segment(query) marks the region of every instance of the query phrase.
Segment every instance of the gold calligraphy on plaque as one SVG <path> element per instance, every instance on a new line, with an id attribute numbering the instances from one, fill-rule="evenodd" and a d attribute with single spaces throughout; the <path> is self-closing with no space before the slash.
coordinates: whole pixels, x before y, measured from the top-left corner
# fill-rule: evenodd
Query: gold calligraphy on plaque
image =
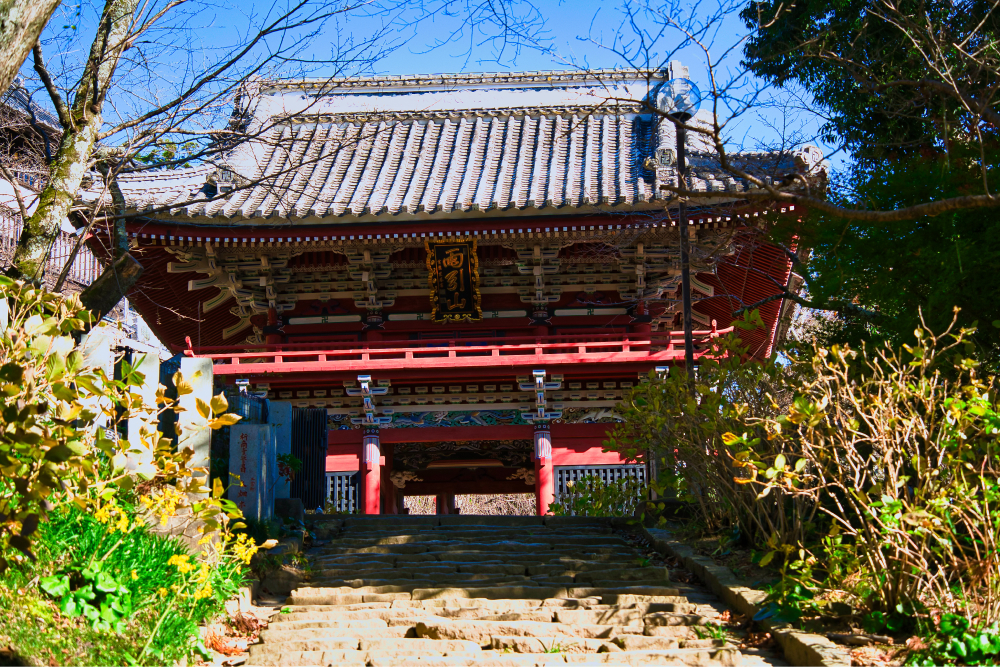
<path id="1" fill-rule="evenodd" d="M 476 241 L 425 241 L 432 313 L 432 320 L 440 323 L 463 320 L 476 321 L 482 319 L 481 298 L 479 290 L 478 261 L 476 251 Z"/>

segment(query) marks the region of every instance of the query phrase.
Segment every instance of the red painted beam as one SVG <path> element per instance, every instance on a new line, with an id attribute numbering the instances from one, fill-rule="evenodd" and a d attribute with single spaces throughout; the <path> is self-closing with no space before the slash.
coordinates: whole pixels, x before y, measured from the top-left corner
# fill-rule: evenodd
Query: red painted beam
<path id="1" fill-rule="evenodd" d="M 613 424 L 608 423 L 574 424 L 564 424 L 556 423 L 551 426 L 553 441 L 559 440 L 560 441 L 570 438 L 586 438 L 591 439 L 595 438 L 604 439 L 606 432 L 612 428 Z"/>
<path id="2" fill-rule="evenodd" d="M 525 485 L 521 480 L 494 480 L 488 481 L 427 482 L 407 482 L 405 489 L 397 489 L 397 495 L 410 496 L 420 496 L 446 494 L 469 495 L 527 493 L 534 494 L 534 486 Z"/>
<path id="3" fill-rule="evenodd" d="M 328 444 L 326 460 L 326 472 L 347 472 L 358 471 L 360 467 L 361 448 L 360 441 L 356 444 Z"/>
<path id="4" fill-rule="evenodd" d="M 617 452 L 604 452 L 600 441 L 581 441 L 568 447 L 559 446 L 557 439 L 553 435 L 553 451 L 552 462 L 554 466 L 615 465 L 621 465 L 627 463 Z"/>

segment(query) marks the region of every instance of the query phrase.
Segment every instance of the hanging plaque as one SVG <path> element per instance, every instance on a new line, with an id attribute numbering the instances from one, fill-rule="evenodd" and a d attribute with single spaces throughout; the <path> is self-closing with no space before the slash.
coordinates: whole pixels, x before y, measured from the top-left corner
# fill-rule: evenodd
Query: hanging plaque
<path id="1" fill-rule="evenodd" d="M 430 297 L 433 321 L 440 323 L 463 320 L 476 321 L 482 319 L 481 300 L 479 289 L 478 263 L 476 251 L 476 240 L 469 241 L 425 241 L 430 288 Z"/>

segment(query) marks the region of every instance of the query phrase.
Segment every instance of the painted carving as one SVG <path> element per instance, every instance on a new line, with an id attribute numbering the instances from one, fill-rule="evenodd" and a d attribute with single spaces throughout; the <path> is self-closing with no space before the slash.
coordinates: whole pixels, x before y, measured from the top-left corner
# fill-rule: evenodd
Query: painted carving
<path id="1" fill-rule="evenodd" d="M 556 421 L 563 423 L 610 423 L 622 421 L 622 419 L 615 413 L 613 408 L 570 408 L 563 410 L 562 419 Z"/>
<path id="2" fill-rule="evenodd" d="M 415 472 L 409 471 L 396 471 L 390 474 L 390 480 L 395 487 L 401 489 L 405 488 L 407 481 L 424 481 Z"/>
<path id="3" fill-rule="evenodd" d="M 522 418 L 520 411 L 510 410 L 485 410 L 481 411 L 453 411 L 432 411 L 417 413 L 397 413 L 392 415 L 392 423 L 385 426 L 391 428 L 404 428 L 428 426 L 480 426 L 503 425 L 524 425 L 530 423 Z"/>
<path id="4" fill-rule="evenodd" d="M 522 479 L 526 485 L 534 485 L 536 480 L 534 471 L 527 468 L 519 468 L 515 473 L 507 478 L 507 480 L 511 480 Z"/>
<path id="5" fill-rule="evenodd" d="M 532 465 L 531 460 L 533 449 L 533 442 L 530 438 L 521 440 L 495 440 L 419 443 L 398 443 L 394 444 L 393 461 L 394 470 L 405 470 L 416 471 L 425 469 L 430 462 L 451 459 L 498 459 L 508 468 L 527 468 Z"/>

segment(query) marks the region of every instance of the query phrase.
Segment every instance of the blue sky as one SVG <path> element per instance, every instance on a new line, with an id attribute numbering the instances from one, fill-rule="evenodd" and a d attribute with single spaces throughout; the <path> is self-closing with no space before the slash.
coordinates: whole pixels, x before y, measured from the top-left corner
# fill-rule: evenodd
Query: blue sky
<path id="1" fill-rule="evenodd" d="M 625 67 L 629 65 L 623 57 L 603 47 L 624 34 L 625 51 L 636 52 L 635 31 L 626 24 L 622 0 L 525 0 L 510 0 L 514 12 L 530 15 L 534 6 L 544 21 L 542 49 L 528 46 L 499 48 L 498 41 L 489 39 L 490 28 L 464 26 L 465 12 L 441 12 L 417 22 L 421 5 L 437 7 L 449 2 L 456 11 L 482 0 L 416 0 L 403 11 L 387 12 L 376 9 L 395 4 L 395 0 L 363 0 L 372 4 L 326 23 L 321 31 L 300 42 L 307 46 L 301 55 L 328 59 L 332 43 L 358 42 L 388 26 L 381 43 L 395 42 L 395 48 L 362 69 L 379 74 L 416 74 L 450 72 L 506 71 Z M 164 95 L 197 72 L 199 59 L 209 63 L 226 47 L 240 42 L 249 25 L 266 23 L 266 17 L 295 0 L 193 0 L 174 12 L 177 21 L 186 21 L 190 30 L 163 30 L 148 34 L 149 43 L 172 43 L 171 48 L 161 50 L 154 77 L 148 77 L 150 90 L 162 85 Z M 46 55 L 56 70 L 61 63 L 67 71 L 79 71 L 71 65 L 85 55 L 93 35 L 93 25 L 104 2 L 92 0 L 81 5 L 63 4 L 47 29 Z M 818 122 L 791 111 L 791 106 L 782 102 L 757 109 L 740 119 L 728 134 L 736 144 L 746 149 L 759 149 L 776 142 L 793 127 L 814 135 Z M 727 9 L 720 20 L 712 22 L 713 59 L 740 40 L 746 29 L 735 12 L 742 4 L 734 0 L 707 0 L 693 9 L 682 0 L 647 1 L 656 8 L 670 7 L 667 16 L 681 18 L 693 12 L 696 21 L 706 22 L 714 12 Z M 651 40 L 650 60 L 662 64 L 680 41 L 680 33 L 660 30 L 647 14 L 634 22 Z M 690 77 L 705 91 L 709 86 L 705 55 L 697 48 L 689 47 L 674 55 L 690 68 Z M 127 115 L 129 96 L 141 106 L 148 96 L 142 79 L 115 93 L 114 106 Z M 739 49 L 721 63 L 721 79 L 727 80 L 739 66 Z M 314 75 L 329 75 L 333 67 L 319 67 Z M 760 83 L 750 77 L 742 82 L 750 88 Z M 316 0 L 316 7 L 331 6 L 330 2 Z M 166 0 L 153 0 L 153 6 Z"/>

